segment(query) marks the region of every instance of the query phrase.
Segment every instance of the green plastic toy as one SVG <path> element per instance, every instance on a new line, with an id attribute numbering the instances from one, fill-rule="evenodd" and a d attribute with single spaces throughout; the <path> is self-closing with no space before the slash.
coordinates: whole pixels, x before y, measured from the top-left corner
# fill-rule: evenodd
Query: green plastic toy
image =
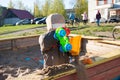
<path id="1" fill-rule="evenodd" d="M 55 32 L 54 37 L 56 39 L 60 42 L 60 48 L 59 48 L 61 52 L 67 52 L 71 50 L 72 49 L 72 45 L 71 45 L 67 36 L 66 35 L 66 30 L 65 32 L 64 28 L 60 27 L 58 28 L 57 28 Z"/>

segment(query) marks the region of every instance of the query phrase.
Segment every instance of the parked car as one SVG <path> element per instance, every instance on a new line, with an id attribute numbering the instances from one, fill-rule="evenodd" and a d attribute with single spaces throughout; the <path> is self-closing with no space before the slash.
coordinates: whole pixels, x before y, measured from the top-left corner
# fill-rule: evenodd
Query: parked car
<path id="1" fill-rule="evenodd" d="M 83 21 L 78 18 L 75 18 L 75 22 L 81 22 Z"/>
<path id="2" fill-rule="evenodd" d="M 114 23 L 112 22 L 118 22 L 116 23 L 120 22 L 120 16 L 118 16 L 114 15 L 116 16 L 111 16 L 108 20 L 109 24 L 110 22 Z"/>
<path id="3" fill-rule="evenodd" d="M 45 17 L 41 19 L 37 21 L 36 20 L 36 24 L 46 24 L 46 17 Z"/>
<path id="4" fill-rule="evenodd" d="M 21 20 L 15 23 L 17 24 L 14 25 L 20 25 L 31 24 L 31 19 L 25 19 Z"/>
<path id="5" fill-rule="evenodd" d="M 66 19 L 65 22 L 67 24 L 71 23 L 70 22 L 70 20 Z"/>
<path id="6" fill-rule="evenodd" d="M 100 21 L 102 23 L 107 23 L 107 19 L 103 18 L 101 18 Z"/>
<path id="7" fill-rule="evenodd" d="M 38 21 L 42 19 L 42 17 L 41 17 L 39 18 L 34 18 L 32 24 L 35 24 L 37 20 Z"/>

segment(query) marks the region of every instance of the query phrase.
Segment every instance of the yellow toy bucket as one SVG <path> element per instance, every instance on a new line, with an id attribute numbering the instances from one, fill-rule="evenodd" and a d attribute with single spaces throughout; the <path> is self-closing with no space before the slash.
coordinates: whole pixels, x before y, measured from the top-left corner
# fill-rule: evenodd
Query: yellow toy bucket
<path id="1" fill-rule="evenodd" d="M 80 50 L 81 46 L 81 36 L 80 35 L 72 34 L 71 33 L 69 40 L 70 44 L 72 45 L 72 49 L 70 51 L 71 55 L 74 56 L 79 55 L 81 48 Z"/>

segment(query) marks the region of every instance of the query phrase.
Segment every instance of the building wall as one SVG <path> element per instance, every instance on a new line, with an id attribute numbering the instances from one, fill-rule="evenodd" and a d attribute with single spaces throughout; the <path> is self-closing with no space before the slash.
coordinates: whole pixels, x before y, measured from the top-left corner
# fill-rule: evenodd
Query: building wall
<path id="1" fill-rule="evenodd" d="M 118 3 L 114 3 L 114 8 L 120 8 L 120 2 L 116 2 Z"/>
<path id="2" fill-rule="evenodd" d="M 5 8 L 7 7 L 0 6 L 0 25 L 1 27 L 4 23 L 4 16 L 7 9 Z"/>
<path id="3" fill-rule="evenodd" d="M 120 16 L 120 10 L 118 10 L 117 9 L 116 14 Z"/>
<path id="4" fill-rule="evenodd" d="M 88 18 L 90 22 L 93 22 L 95 18 L 95 14 L 96 12 L 95 7 L 96 9 L 96 4 L 94 0 L 88 0 Z"/>
<path id="5" fill-rule="evenodd" d="M 21 19 L 17 18 L 5 18 L 4 20 L 4 24 L 14 24 Z"/>
<path id="6" fill-rule="evenodd" d="M 4 25 L 3 24 L 3 19 L 0 18 L 0 26 Z"/>
<path id="7" fill-rule="evenodd" d="M 99 4 L 98 5 L 98 0 L 88 0 L 88 14 L 89 22 L 95 22 L 95 17 L 98 9 L 100 11 L 102 19 L 100 20 L 105 19 L 107 20 L 110 16 L 110 14 L 109 9 L 112 8 L 120 8 L 120 2 L 117 2 L 116 4 L 116 0 L 111 0 L 111 3 L 107 2 L 109 3 L 105 2 L 109 0 L 104 0 L 104 2 L 102 2 Z M 119 11 L 116 12 L 119 13 Z"/>

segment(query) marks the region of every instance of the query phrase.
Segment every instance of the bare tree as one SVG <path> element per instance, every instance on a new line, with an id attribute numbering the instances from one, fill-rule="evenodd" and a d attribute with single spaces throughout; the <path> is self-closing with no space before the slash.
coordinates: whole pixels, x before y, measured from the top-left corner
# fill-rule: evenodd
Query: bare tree
<path id="1" fill-rule="evenodd" d="M 13 4 L 12 0 L 10 0 L 8 4 L 8 8 L 14 8 L 14 4 Z"/>
<path id="2" fill-rule="evenodd" d="M 77 0 L 77 1 L 74 7 L 75 12 L 76 16 L 80 18 L 81 17 L 81 13 L 82 15 L 84 11 L 88 12 L 88 1 L 86 0 Z"/>
<path id="3" fill-rule="evenodd" d="M 25 9 L 24 4 L 20 1 L 19 0 L 17 4 L 18 8 L 19 9 L 24 10 Z"/>

